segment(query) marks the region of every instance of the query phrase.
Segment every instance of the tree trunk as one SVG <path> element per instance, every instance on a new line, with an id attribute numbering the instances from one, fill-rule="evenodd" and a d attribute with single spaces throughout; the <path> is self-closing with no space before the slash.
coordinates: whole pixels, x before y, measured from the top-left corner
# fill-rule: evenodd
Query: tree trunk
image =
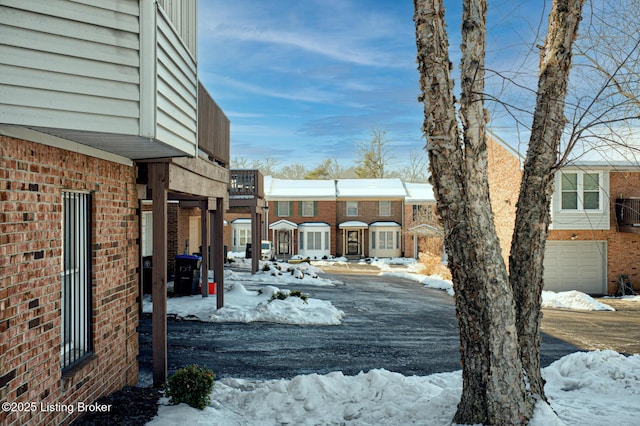
<path id="1" fill-rule="evenodd" d="M 426 136 L 433 185 L 438 207 L 445 231 L 445 243 L 454 284 L 457 317 L 460 332 L 463 375 L 463 391 L 454 422 L 468 424 L 525 424 L 533 412 L 533 402 L 526 392 L 522 367 L 519 356 L 513 298 L 494 225 L 490 204 L 487 179 L 487 159 L 482 92 L 483 79 L 486 1 L 464 0 L 462 83 L 463 91 L 460 112 L 464 128 L 464 141 L 460 140 L 456 119 L 443 5 L 437 0 L 414 0 L 420 81 L 425 112 L 424 131 Z"/>
<path id="2" fill-rule="evenodd" d="M 561 137 L 565 123 L 564 106 L 571 63 L 571 49 L 576 37 L 584 0 L 554 0 L 549 19 L 549 27 L 544 49 L 541 54 L 539 85 L 530 140 L 524 167 L 524 172 L 518 204 L 510 258 L 510 280 L 516 302 L 517 324 L 521 359 L 529 381 L 531 391 L 545 399 L 544 384 L 540 371 L 540 346 L 541 294 L 543 286 L 543 262 L 546 238 L 548 233 L 550 203 L 553 191 L 553 183 Z"/>

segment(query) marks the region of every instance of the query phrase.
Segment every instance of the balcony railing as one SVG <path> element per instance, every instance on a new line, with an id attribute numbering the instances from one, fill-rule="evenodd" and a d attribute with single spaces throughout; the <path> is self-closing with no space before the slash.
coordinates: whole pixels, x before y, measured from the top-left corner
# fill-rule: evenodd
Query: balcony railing
<path id="1" fill-rule="evenodd" d="M 260 198 L 260 199 L 264 198 L 263 175 L 259 170 L 245 170 L 235 169 L 230 171 L 230 181 L 229 192 L 230 200 L 237 199 Z"/>
<path id="2" fill-rule="evenodd" d="M 230 158 L 230 122 L 220 107 L 215 102 L 199 81 L 198 90 L 198 144 L 200 149 L 216 161 L 225 167 L 228 167 Z"/>
<path id="3" fill-rule="evenodd" d="M 616 200 L 616 218 L 618 226 L 621 232 L 629 232 L 640 233 L 640 198 L 621 198 Z"/>

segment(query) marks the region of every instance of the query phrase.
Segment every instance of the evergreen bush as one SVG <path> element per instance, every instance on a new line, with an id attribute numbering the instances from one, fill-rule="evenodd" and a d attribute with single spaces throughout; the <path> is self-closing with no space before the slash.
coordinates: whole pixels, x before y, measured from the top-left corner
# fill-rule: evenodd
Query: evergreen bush
<path id="1" fill-rule="evenodd" d="M 171 404 L 176 405 L 183 402 L 195 408 L 202 409 L 209 404 L 209 396 L 214 385 L 215 374 L 209 369 L 194 364 L 180 369 L 168 379 L 168 388 L 166 394 L 170 399 Z"/>

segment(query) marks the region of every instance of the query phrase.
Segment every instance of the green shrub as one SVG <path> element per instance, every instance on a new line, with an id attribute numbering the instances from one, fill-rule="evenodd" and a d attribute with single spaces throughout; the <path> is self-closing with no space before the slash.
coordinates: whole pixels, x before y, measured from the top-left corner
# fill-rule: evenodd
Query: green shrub
<path id="1" fill-rule="evenodd" d="M 183 402 L 195 408 L 202 409 L 209 404 L 209 395 L 214 385 L 215 374 L 210 370 L 194 364 L 180 369 L 168 379 L 168 388 L 166 394 L 170 399 L 171 404 L 176 405 Z"/>
<path id="2" fill-rule="evenodd" d="M 308 295 L 298 290 L 291 290 L 290 292 L 282 291 L 278 291 L 272 294 L 269 300 L 269 302 L 270 302 L 277 299 L 278 300 L 285 300 L 288 296 L 299 297 L 306 305 L 308 302 Z"/>

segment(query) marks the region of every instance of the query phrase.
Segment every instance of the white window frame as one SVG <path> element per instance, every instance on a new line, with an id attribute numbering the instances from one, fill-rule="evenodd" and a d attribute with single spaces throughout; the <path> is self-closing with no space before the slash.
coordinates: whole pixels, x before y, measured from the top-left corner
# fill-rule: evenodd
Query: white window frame
<path id="1" fill-rule="evenodd" d="M 560 211 L 565 212 L 581 212 L 585 211 L 590 212 L 603 212 L 603 172 L 599 171 L 575 171 L 566 171 L 560 172 L 559 183 L 559 201 Z M 598 197 L 598 208 L 584 208 L 584 196 L 585 192 L 590 193 L 596 193 L 596 191 L 585 191 L 584 179 L 586 175 L 598 175 L 598 187 L 597 191 Z M 564 208 L 563 204 L 564 194 L 568 193 L 575 193 L 577 199 L 576 208 Z M 576 175 L 576 186 L 575 190 L 567 190 L 563 188 L 563 179 L 565 175 Z"/>
<path id="2" fill-rule="evenodd" d="M 380 202 L 379 200 L 379 216 L 391 216 L 392 214 L 392 205 L 391 201 L 386 200 L 388 201 L 381 200 Z"/>
<path id="3" fill-rule="evenodd" d="M 358 216 L 358 212 L 359 208 L 358 201 L 346 201 L 346 209 L 345 215 L 348 216 Z"/>
<path id="4" fill-rule="evenodd" d="M 393 231 L 378 231 L 378 248 L 381 249 L 393 249 L 394 247 L 394 236 L 395 232 Z"/>
<path id="5" fill-rule="evenodd" d="M 301 204 L 301 213 L 300 211 L 301 216 L 306 217 L 311 217 L 315 216 L 315 205 L 314 201 L 302 201 Z"/>
<path id="6" fill-rule="evenodd" d="M 285 201 L 286 202 L 278 202 L 277 215 L 279 217 L 290 217 L 291 215 L 290 203 Z"/>
<path id="7" fill-rule="evenodd" d="M 322 245 L 322 232 L 318 231 L 307 231 L 306 234 L 307 242 L 307 246 L 306 250 L 323 250 Z"/>

